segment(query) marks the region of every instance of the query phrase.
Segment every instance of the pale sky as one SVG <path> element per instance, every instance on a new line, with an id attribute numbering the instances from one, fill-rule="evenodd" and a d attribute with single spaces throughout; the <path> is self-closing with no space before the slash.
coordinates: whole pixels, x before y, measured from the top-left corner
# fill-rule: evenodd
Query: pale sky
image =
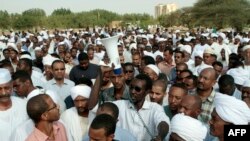
<path id="1" fill-rule="evenodd" d="M 53 10 L 60 8 L 65 8 L 69 9 L 73 12 L 90 11 L 88 10 L 99 9 L 103 9 L 115 12 L 119 14 L 130 13 L 147 13 L 151 15 L 154 15 L 154 7 L 158 4 L 163 3 L 161 4 L 176 3 L 178 8 L 186 7 L 189 6 L 193 6 L 196 1 L 197 3 L 197 0 L 1 0 L 0 3 L 0 10 L 6 10 L 10 13 L 20 13 L 28 9 L 35 8 L 40 8 L 44 10 L 45 10 L 46 14 L 49 15 L 53 12 Z"/>

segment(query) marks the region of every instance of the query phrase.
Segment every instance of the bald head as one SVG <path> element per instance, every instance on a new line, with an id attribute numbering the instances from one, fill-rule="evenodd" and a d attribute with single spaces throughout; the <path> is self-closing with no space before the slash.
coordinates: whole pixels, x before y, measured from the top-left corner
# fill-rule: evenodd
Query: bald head
<path id="1" fill-rule="evenodd" d="M 202 70 L 200 74 L 203 73 L 208 74 L 212 77 L 210 78 L 216 80 L 217 78 L 218 77 L 216 72 L 214 68 L 206 68 Z"/>
<path id="2" fill-rule="evenodd" d="M 216 71 L 212 68 L 207 68 L 203 70 L 202 70 L 198 78 L 198 82 L 197 89 L 199 91 L 211 91 L 211 90 L 216 82 L 217 76 L 217 75 Z"/>
<path id="3" fill-rule="evenodd" d="M 182 100 L 178 109 L 179 114 L 180 113 L 184 113 L 184 114 L 194 118 L 198 118 L 198 116 L 201 112 L 201 110 L 202 102 L 200 97 L 196 95 L 188 95 L 184 96 Z"/>

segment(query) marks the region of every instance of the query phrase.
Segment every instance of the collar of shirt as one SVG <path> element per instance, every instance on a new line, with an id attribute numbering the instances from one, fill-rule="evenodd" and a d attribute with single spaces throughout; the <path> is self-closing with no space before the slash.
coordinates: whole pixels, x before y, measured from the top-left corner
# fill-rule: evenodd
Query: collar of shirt
<path id="1" fill-rule="evenodd" d="M 213 102 L 215 95 L 215 91 L 213 89 L 210 95 L 207 99 L 209 102 Z"/>
<path id="2" fill-rule="evenodd" d="M 52 81 L 52 84 L 56 84 L 56 80 L 54 78 L 50 81 Z M 67 85 L 68 84 L 65 78 L 64 80 L 64 84 Z"/>
<path id="3" fill-rule="evenodd" d="M 38 129 L 36 127 L 34 130 L 34 134 L 38 141 L 47 141 L 49 137 Z M 59 131 L 60 128 L 59 127 L 56 123 L 53 123 L 53 128 L 54 136 L 56 136 L 56 135 Z"/>
<path id="4" fill-rule="evenodd" d="M 139 110 L 145 110 L 150 109 L 150 103 L 152 102 L 150 102 L 146 100 L 145 100 L 141 109 Z M 134 108 L 134 104 L 132 104 L 129 100 L 128 103 L 128 108 L 133 109 Z"/>

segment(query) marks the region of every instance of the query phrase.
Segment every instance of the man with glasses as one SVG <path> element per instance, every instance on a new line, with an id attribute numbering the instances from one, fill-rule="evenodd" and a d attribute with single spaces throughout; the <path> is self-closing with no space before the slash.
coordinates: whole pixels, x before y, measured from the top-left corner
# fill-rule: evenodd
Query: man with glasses
<path id="1" fill-rule="evenodd" d="M 125 129 L 129 131 L 135 136 L 136 136 L 138 141 L 150 141 L 151 139 L 156 140 L 163 140 L 167 134 L 169 130 L 169 119 L 164 112 L 163 108 L 159 104 L 152 102 L 146 101 L 145 98 L 147 94 L 148 94 L 152 87 L 152 81 L 147 75 L 143 74 L 138 74 L 132 81 L 129 88 L 130 100 L 122 100 L 114 101 L 114 102 L 118 107 L 120 112 L 117 125 L 120 127 Z"/>
<path id="2" fill-rule="evenodd" d="M 134 77 L 135 73 L 135 71 L 132 63 L 125 63 L 123 67 L 124 72 L 125 76 L 125 81 L 128 86 Z"/>
<path id="3" fill-rule="evenodd" d="M 55 60 L 52 64 L 51 66 L 52 68 L 52 73 L 54 78 L 52 80 L 48 81 L 45 87 L 47 89 L 55 91 L 60 97 L 63 101 L 64 101 L 66 97 L 70 95 L 70 90 L 75 84 L 74 82 L 70 80 L 65 78 L 65 63 L 63 61 L 59 60 Z"/>
<path id="4" fill-rule="evenodd" d="M 65 141 L 67 141 L 66 129 L 65 128 L 62 123 L 58 122 L 58 121 L 60 117 L 59 110 L 59 106 L 53 102 L 53 100 L 46 94 L 42 94 L 35 96 L 30 99 L 27 104 L 27 112 L 30 118 L 34 121 L 35 125 L 35 129 L 33 131 L 28 137 L 25 141 L 44 140 Z"/>

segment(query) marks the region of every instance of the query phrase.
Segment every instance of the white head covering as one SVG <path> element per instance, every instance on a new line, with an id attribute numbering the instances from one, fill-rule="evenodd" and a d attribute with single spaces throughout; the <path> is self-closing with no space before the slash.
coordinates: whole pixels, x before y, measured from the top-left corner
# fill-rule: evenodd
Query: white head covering
<path id="1" fill-rule="evenodd" d="M 89 86 L 85 85 L 78 85 L 73 87 L 72 87 L 70 91 L 71 96 L 73 100 L 78 96 L 82 96 L 86 98 L 89 98 L 91 90 L 91 89 Z"/>
<path id="2" fill-rule="evenodd" d="M 227 94 L 216 93 L 215 98 L 215 109 L 218 114 L 224 121 L 232 123 L 236 125 L 247 125 L 250 121 L 250 110 L 246 103 L 242 101 L 235 98 L 236 97 L 225 95 Z"/>
<path id="3" fill-rule="evenodd" d="M 0 68 L 0 84 L 4 84 L 9 82 L 9 80 L 10 82 L 12 78 L 11 77 L 10 73 L 7 69 L 3 68 Z"/>
<path id="4" fill-rule="evenodd" d="M 203 58 L 203 51 L 195 51 L 194 54 L 195 58 L 197 56 Z"/>
<path id="5" fill-rule="evenodd" d="M 214 55 L 215 53 L 214 49 L 210 47 L 209 47 L 205 49 L 204 52 L 205 53 Z"/>
<path id="6" fill-rule="evenodd" d="M 244 51 L 248 49 L 250 49 L 250 45 L 245 45 L 247 46 L 244 46 L 242 50 Z"/>
<path id="7" fill-rule="evenodd" d="M 11 48 L 15 50 L 17 53 L 18 51 L 18 50 L 15 43 L 8 43 L 7 46 L 7 48 Z"/>
<path id="8" fill-rule="evenodd" d="M 43 56 L 43 61 L 42 61 L 44 66 L 45 65 L 51 66 L 54 61 L 56 60 L 60 60 L 60 59 L 53 57 L 49 55 L 48 55 L 44 57 Z"/>
<path id="9" fill-rule="evenodd" d="M 147 67 L 153 70 L 157 75 L 158 77 L 160 72 L 160 71 L 158 67 L 156 65 L 150 64 L 145 67 Z"/>
<path id="10" fill-rule="evenodd" d="M 227 74 L 232 76 L 233 77 L 236 84 L 243 85 L 244 82 L 248 79 L 250 74 L 249 73 L 249 72 L 241 67 L 237 68 L 234 68 L 227 71 Z"/>
<path id="11" fill-rule="evenodd" d="M 181 47 L 180 50 L 183 51 L 184 51 L 190 54 L 192 53 L 192 47 L 189 45 L 185 45 Z"/>
<path id="12" fill-rule="evenodd" d="M 178 114 L 174 116 L 171 121 L 171 132 L 174 133 L 175 133 L 185 140 L 190 141 L 203 141 L 205 138 L 207 133 L 207 129 L 205 125 L 204 125 L 198 120 L 191 117 L 187 116 L 183 114 Z"/>
<path id="13" fill-rule="evenodd" d="M 31 60 L 32 60 L 32 57 L 28 54 L 25 54 L 21 55 L 20 59 L 25 58 Z"/>
<path id="14" fill-rule="evenodd" d="M 226 39 L 226 35 L 225 34 L 221 32 L 221 33 L 218 34 L 218 36 L 222 37 L 223 41 L 224 40 Z"/>
<path id="15" fill-rule="evenodd" d="M 244 87 L 250 87 L 250 80 L 248 79 L 244 81 L 243 86 Z"/>
<path id="16" fill-rule="evenodd" d="M 136 43 L 132 43 L 129 47 L 130 52 L 132 49 L 132 48 L 137 49 L 137 47 Z"/>

